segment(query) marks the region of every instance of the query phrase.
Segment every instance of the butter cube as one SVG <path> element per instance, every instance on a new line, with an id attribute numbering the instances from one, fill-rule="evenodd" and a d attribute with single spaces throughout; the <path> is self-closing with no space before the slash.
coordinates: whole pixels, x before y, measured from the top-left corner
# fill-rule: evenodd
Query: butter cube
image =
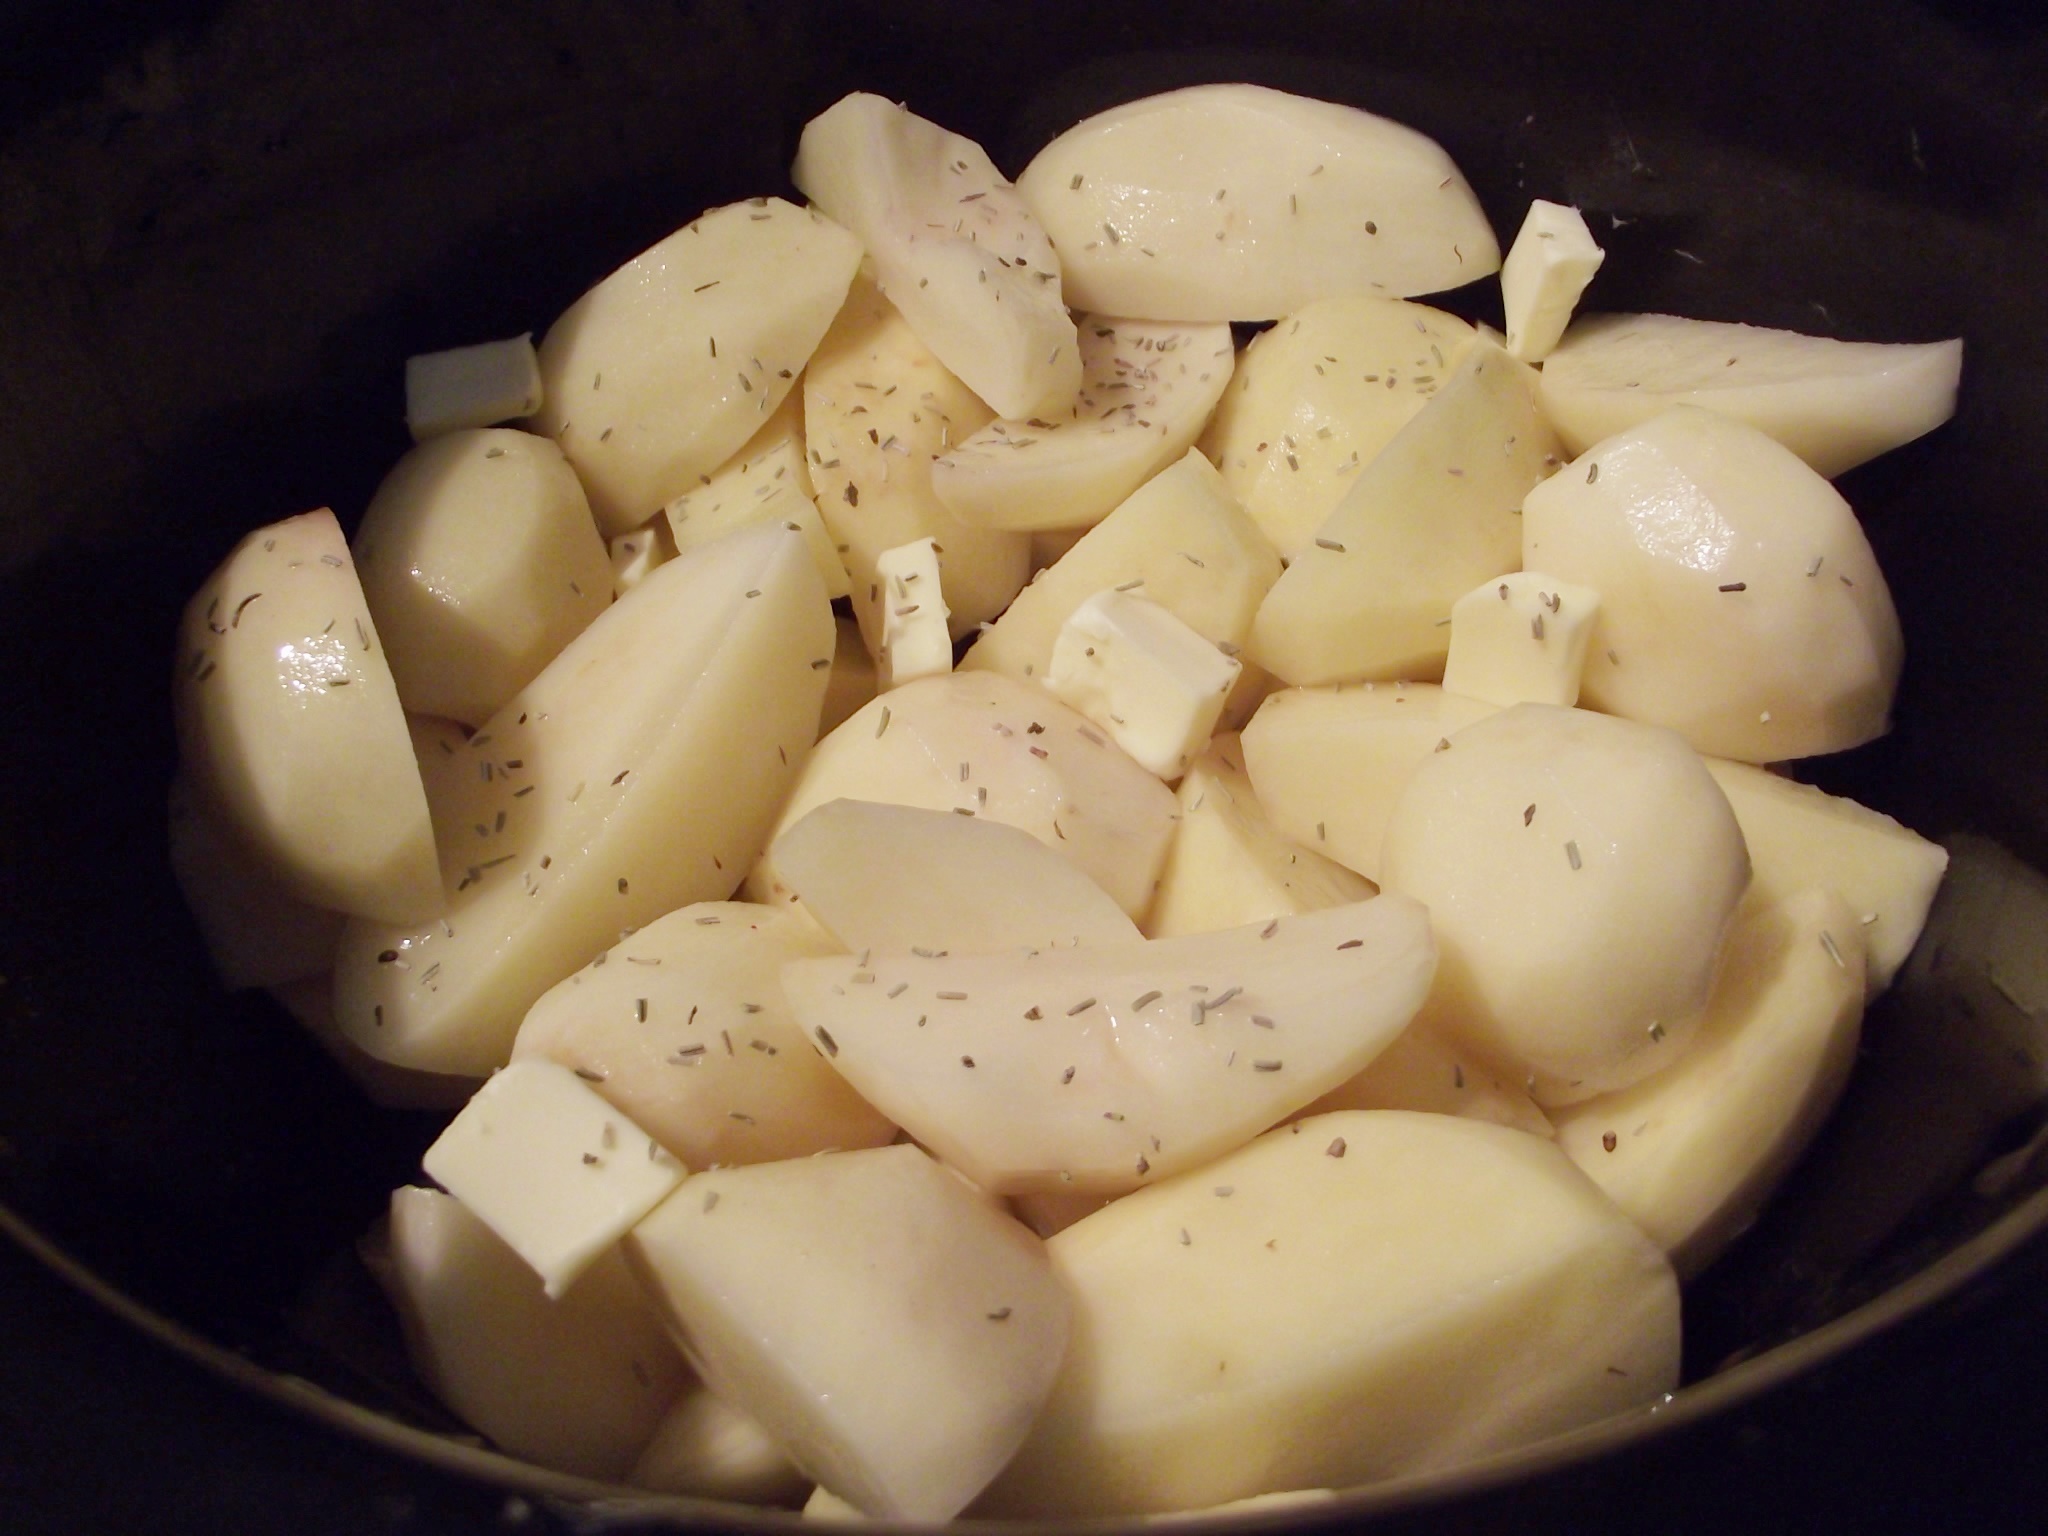
<path id="1" fill-rule="evenodd" d="M 568 1068 L 544 1059 L 526 1059 L 501 1069 L 482 1086 L 423 1156 L 424 1170 L 475 1214 L 541 1276 L 547 1296 L 558 1297 L 626 1231 L 664 1199 L 685 1178 L 685 1167 Z"/>
<path id="2" fill-rule="evenodd" d="M 884 692 L 921 677 L 944 675 L 952 670 L 953 654 L 949 628 L 950 611 L 943 597 L 937 542 L 930 536 L 881 551 L 876 560 L 876 581 L 881 585 L 882 641 L 878 659 L 878 686 Z"/>
<path id="3" fill-rule="evenodd" d="M 1053 694 L 1105 729 L 1127 754 L 1162 779 L 1178 779 L 1202 751 L 1216 727 L 1224 703 L 1241 671 L 1241 665 L 1163 605 L 1133 593 L 1109 589 L 1090 596 L 1067 618 L 1056 640 L 1046 681 Z"/>
<path id="4" fill-rule="evenodd" d="M 1591 588 L 1563 582 L 1536 571 L 1506 574 L 1475 589 L 1453 605 L 1450 644 L 1442 686 L 1446 692 L 1505 706 L 1524 701 L 1574 707 L 1577 702 L 1585 657 L 1599 609 L 1599 594 Z"/>
<path id="5" fill-rule="evenodd" d="M 1580 298 L 1604 260 L 1604 251 L 1595 243 L 1581 214 L 1574 208 L 1535 199 L 1500 271 L 1509 355 L 1525 362 L 1540 362 L 1556 346 Z"/>
<path id="6" fill-rule="evenodd" d="M 493 426 L 534 414 L 544 401 L 536 351 L 528 335 L 409 357 L 405 365 L 406 419 L 411 436 L 417 443 L 455 430 Z"/>

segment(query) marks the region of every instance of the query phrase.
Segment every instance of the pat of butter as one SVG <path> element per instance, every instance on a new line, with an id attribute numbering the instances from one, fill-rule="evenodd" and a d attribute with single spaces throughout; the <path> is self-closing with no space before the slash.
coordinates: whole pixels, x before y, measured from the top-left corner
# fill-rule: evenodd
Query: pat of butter
<path id="1" fill-rule="evenodd" d="M 1053 694 L 1105 729 L 1126 753 L 1162 779 L 1178 779 L 1200 754 L 1215 729 L 1224 703 L 1242 667 L 1163 605 L 1132 593 L 1112 589 L 1094 593 L 1068 617 L 1055 643 L 1046 681 Z"/>
<path id="2" fill-rule="evenodd" d="M 543 404 L 543 388 L 530 332 L 517 337 L 409 357 L 405 365 L 406 423 L 416 443 L 457 430 L 493 426 L 532 415 Z"/>
<path id="3" fill-rule="evenodd" d="M 845 596 L 850 588 L 845 568 L 813 500 L 813 489 L 800 438 L 784 434 L 748 457 L 731 459 L 696 489 L 675 498 L 663 510 L 675 548 L 681 554 L 740 528 L 774 518 L 802 534 L 825 582 L 827 597 Z"/>
<path id="4" fill-rule="evenodd" d="M 1534 201 L 1500 271 L 1509 355 L 1525 362 L 1539 362 L 1556 346 L 1580 298 L 1604 260 L 1604 251 L 1595 243 L 1579 210 L 1539 199 Z"/>
<path id="5" fill-rule="evenodd" d="M 658 520 L 614 537 L 607 542 L 612 573 L 614 598 L 622 597 L 669 557 L 656 524 Z"/>
<path id="6" fill-rule="evenodd" d="M 882 551 L 876 559 L 876 581 L 881 584 L 882 640 L 878 658 L 878 687 L 886 691 L 918 678 L 943 675 L 952 671 L 953 654 L 949 628 L 950 611 L 943 597 L 938 549 L 935 539 L 928 537 Z"/>
<path id="7" fill-rule="evenodd" d="M 584 1270 L 681 1183 L 688 1170 L 568 1068 L 539 1058 L 516 1061 L 490 1077 L 423 1156 L 424 1171 L 475 1214 L 541 1276 L 548 1296 L 560 1296 Z"/>
<path id="8" fill-rule="evenodd" d="M 1577 704 L 1585 658 L 1599 608 L 1599 593 L 1592 588 L 1566 583 L 1537 571 L 1505 574 L 1476 588 L 1453 605 L 1450 643 L 1442 685 L 1445 692 L 1504 706 L 1529 701 L 1569 707 Z"/>

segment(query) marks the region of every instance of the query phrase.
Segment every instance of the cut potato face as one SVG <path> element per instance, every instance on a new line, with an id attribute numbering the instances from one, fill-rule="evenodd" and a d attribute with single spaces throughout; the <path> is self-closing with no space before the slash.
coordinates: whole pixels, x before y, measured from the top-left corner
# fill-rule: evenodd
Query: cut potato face
<path id="1" fill-rule="evenodd" d="M 850 581 L 815 504 L 805 449 L 800 395 L 793 391 L 794 411 L 787 400 L 741 450 L 701 484 L 666 504 L 662 514 L 672 545 L 678 552 L 710 542 L 739 527 L 773 519 L 802 533 L 817 565 L 828 597 L 846 596 Z"/>
<path id="2" fill-rule="evenodd" d="M 859 235 L 880 285 L 931 351 L 999 415 L 1018 418 L 1064 411 L 1082 382 L 1076 331 L 1062 296 L 1060 260 L 1029 206 L 978 145 L 871 93 L 852 93 L 806 125 L 791 176 L 814 205 Z"/>
<path id="3" fill-rule="evenodd" d="M 1079 319 L 1083 375 L 1078 395 L 1066 408 L 1027 419 L 1006 418 L 987 424 L 933 463 L 932 488 L 957 517 L 975 526 L 1033 531 L 1092 526 L 1162 468 L 1180 458 L 1194 443 L 1231 377 L 1235 354 L 1228 325 L 1190 326 L 1085 315 Z"/>
<path id="4" fill-rule="evenodd" d="M 393 1192 L 387 1250 L 377 1265 L 402 1322 L 409 1354 L 422 1378 L 447 1407 L 509 1453 L 558 1470 L 614 1482 L 626 1476 L 691 1375 L 620 1256 L 608 1253 L 572 1292 L 554 1301 L 545 1296 L 536 1274 L 459 1200 L 437 1190 L 409 1186 Z"/>
<path id="5" fill-rule="evenodd" d="M 1315 301 L 1251 339 L 1199 445 L 1258 526 L 1284 558 L 1292 560 L 1308 545 L 1360 471 L 1447 381 L 1475 334 L 1470 324 L 1441 311 L 1403 300 L 1356 295 Z"/>
<path id="6" fill-rule="evenodd" d="M 346 931 L 335 962 L 338 1023 L 363 1050 L 406 1066 L 481 1076 L 506 1061 L 520 1021 L 540 994 L 638 927 L 690 901 L 725 898 L 753 860 L 813 737 L 833 640 L 829 605 L 801 536 L 777 527 L 745 531 L 661 567 L 586 630 L 465 745 L 466 765 L 451 778 L 466 796 L 442 828 L 444 872 L 453 896 L 445 920 L 418 927 L 355 923 Z"/>
<path id="7" fill-rule="evenodd" d="M 191 599 L 183 614 L 173 692 L 179 751 L 191 792 L 247 857 L 302 902 L 388 922 L 422 921 L 445 905 L 423 787 L 393 678 L 343 536 L 332 512 L 322 509 L 269 525 L 247 536 Z"/>
<path id="8" fill-rule="evenodd" d="M 1539 1104 L 1567 1103 L 1640 1080 L 1680 1056 L 1710 993 L 1724 934 L 1748 883 L 1749 868 L 1740 830 L 1724 796 L 1695 753 L 1674 733 L 1591 712 L 1524 703 L 1467 726 L 1417 767 L 1387 820 L 1379 879 L 1428 906 L 1443 959 L 1428 1016 L 1451 1037 L 1505 1068 L 1529 1074 Z"/>
<path id="9" fill-rule="evenodd" d="M 1417 131 L 1356 109 L 1244 84 L 1196 86 L 1121 105 L 1079 123 L 1038 152 L 1017 185 L 1060 252 L 1069 302 L 1082 309 L 1130 317 L 1186 321 L 1267 320 L 1293 313 L 1316 299 L 1355 292 L 1401 298 L 1458 287 L 1499 269 L 1498 244 L 1468 185 L 1443 149 Z"/>
<path id="10" fill-rule="evenodd" d="M 553 441 L 508 428 L 450 432 L 410 450 L 384 479 L 366 510 L 354 544 L 358 570 L 405 709 L 479 726 L 609 604 L 613 585 L 609 556 L 579 481 Z"/>
<path id="11" fill-rule="evenodd" d="M 1428 992 L 1435 961 L 1427 914 L 1413 902 L 1383 897 L 1223 932 L 1089 949 L 967 954 L 893 954 L 794 962 L 782 972 L 786 996 L 835 1068 L 916 1138 L 985 1189 L 1005 1194 L 1027 1191 L 1121 1192 L 1210 1161 L 1359 1071 L 1406 1025 Z"/>
<path id="12" fill-rule="evenodd" d="M 1169 609 L 1191 628 L 1221 647 L 1241 646 L 1261 600 L 1280 574 L 1280 560 L 1200 452 L 1192 450 L 1143 485 L 1026 587 L 961 660 L 963 670 L 993 670 L 1021 680 L 1044 681 L 1060 631 L 1075 610 L 1095 594 L 1108 589 L 1141 594 Z"/>
<path id="13" fill-rule="evenodd" d="M 1440 676 L 1449 645 L 1449 616 L 1454 602 L 1480 582 L 1523 564 L 1521 500 L 1555 465 L 1559 445 L 1535 407 L 1533 373 L 1483 336 L 1472 343 L 1455 371 L 1427 404 L 1358 474 L 1345 495 L 1263 601 L 1246 645 L 1251 658 L 1288 683 L 1304 685 L 1366 678 L 1432 680 Z"/>
<path id="14" fill-rule="evenodd" d="M 1543 409 L 1574 455 L 1677 404 L 1699 405 L 1748 423 L 1785 445 L 1821 475 L 1831 477 L 1932 430 L 1953 415 L 1963 352 L 1961 340 L 1922 344 L 1853 343 L 1746 325 L 1651 314 L 1584 315 L 1546 360 L 1539 391 Z"/>
<path id="15" fill-rule="evenodd" d="M 1216 737 L 1182 780 L 1178 790 L 1179 820 L 1156 898 L 1146 922 L 1147 937 L 1162 938 L 1223 929 L 1366 899 L 1375 892 L 1371 882 L 1277 832 L 1259 801 L 1243 768 L 1241 742 L 1235 734 Z"/>
<path id="16" fill-rule="evenodd" d="M 1697 406 L 1678 406 L 1593 448 L 1528 494 L 1522 524 L 1524 565 L 1599 590 L 1603 607 L 1581 685 L 1587 707 L 1675 729 L 1703 753 L 1761 764 L 1844 750 L 1884 733 L 1904 654 L 1899 625 L 1886 583 L 1853 511 L 1829 483 L 1759 429 Z"/>
<path id="17" fill-rule="evenodd" d="M 930 536 L 941 551 L 944 595 L 955 639 L 1001 612 L 1029 576 L 1029 538 L 1022 533 L 969 527 L 948 511 L 931 486 L 933 460 L 990 420 L 990 410 L 937 359 L 898 310 L 867 280 L 858 279 L 804 376 L 804 432 L 817 505 L 849 575 L 853 610 L 872 656 L 883 642 L 882 589 L 875 567 L 881 552 Z"/>
<path id="18" fill-rule="evenodd" d="M 713 1387 L 764 1425 L 805 1473 L 869 1516 L 901 1520 L 947 1520 L 970 1501 L 1011 1455 L 1040 1408 L 1064 1352 L 1070 1308 L 1035 1236 L 917 1148 L 904 1145 L 703 1172 L 638 1226 L 627 1242 L 627 1255 Z"/>
<path id="19" fill-rule="evenodd" d="M 958 672 L 908 684 L 867 704 L 816 747 L 783 807 L 772 836 L 778 837 L 814 808 L 836 799 L 872 801 L 977 815 L 1024 830 L 1071 860 L 1134 919 L 1147 908 L 1172 831 L 1173 793 L 1077 713 L 1042 690 L 989 672 Z M 787 903 L 793 893 L 774 865 L 772 848 L 746 879 L 750 900 Z"/>
<path id="20" fill-rule="evenodd" d="M 630 531 L 712 472 L 746 442 L 787 393 L 837 312 L 861 259 L 861 243 L 837 223 L 776 198 L 758 198 L 711 210 L 604 279 L 555 320 L 538 349 L 547 399 L 531 425 L 558 442 L 583 483 L 601 531 L 608 536 Z"/>
<path id="21" fill-rule="evenodd" d="M 1073 863 L 1025 831 L 979 816 L 842 798 L 817 806 L 777 836 L 769 853 L 778 875 L 813 918 L 851 951 L 953 950 L 964 953 L 1007 948 L 1068 948 L 1134 942 L 1139 931 L 1113 899 Z"/>
<path id="22" fill-rule="evenodd" d="M 543 994 L 520 1024 L 511 1059 L 544 1058 L 569 1070 L 690 1168 L 735 1165 L 887 1143 L 896 1130 L 823 1062 L 788 1010 L 776 974 L 785 960 L 832 953 L 832 945 L 798 914 L 744 903 L 706 902 L 683 907 L 642 928 Z"/>
<path id="23" fill-rule="evenodd" d="M 1462 728 L 1495 712 L 1496 706 L 1427 684 L 1365 684 L 1276 691 L 1264 700 L 1242 733 L 1244 764 L 1260 802 L 1279 834 L 1370 879 L 1378 879 L 1386 823 L 1399 796 L 1416 769 Z"/>
<path id="24" fill-rule="evenodd" d="M 1576 1105 L 1555 1114 L 1558 1144 L 1671 1258 L 1681 1278 L 1697 1274 L 1746 1227 L 1833 1108 L 1854 1063 L 1864 999 L 1865 966 L 1861 925 L 1834 891 L 1808 889 L 1781 903 L 1747 909 L 1730 937 L 1723 973 L 1693 1046 L 1676 1064 L 1631 1088 Z"/>
<path id="25" fill-rule="evenodd" d="M 1024 1446 L 972 1512 L 1001 1517 L 1105 1516 L 1200 1508 L 1268 1491 L 1353 1484 L 1444 1467 L 1652 1402 L 1676 1385 L 1679 1360 L 1679 1290 L 1662 1254 L 1549 1143 L 1516 1131 L 1442 1115 L 1346 1112 L 1293 1123 L 1208 1167 L 1127 1197 L 1055 1235 L 1046 1248 L 1076 1304 L 1073 1339 L 1052 1396 Z"/>
<path id="26" fill-rule="evenodd" d="M 1948 863 L 1948 851 L 1882 813 L 1758 767 L 1709 758 L 1705 764 L 1727 796 L 1743 832 L 1753 865 L 1750 905 L 1781 905 L 1811 885 L 1835 890 L 1848 903 L 1862 933 L 1870 996 L 1889 986 L 1918 939 Z"/>

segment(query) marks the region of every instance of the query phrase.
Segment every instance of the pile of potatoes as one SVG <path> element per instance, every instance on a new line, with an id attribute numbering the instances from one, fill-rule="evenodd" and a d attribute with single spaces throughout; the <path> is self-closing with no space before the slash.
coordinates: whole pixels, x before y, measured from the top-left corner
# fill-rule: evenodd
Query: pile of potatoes
<path id="1" fill-rule="evenodd" d="M 1505 257 L 1463 178 L 1428 138 L 1357 110 L 1238 84 L 1170 92 L 1078 123 L 1009 182 L 977 145 L 872 95 L 847 96 L 806 127 L 792 176 L 808 207 L 770 196 L 709 211 L 593 287 L 544 334 L 411 360 L 407 412 L 416 438 L 347 538 L 325 509 L 252 532 L 189 603 L 179 640 L 172 859 L 226 984 L 271 989 L 383 1103 L 460 1108 L 364 1252 L 393 1297 L 420 1375 L 454 1412 L 511 1454 L 615 1484 L 893 1519 L 1134 1514 L 1300 1495 L 1454 1464 L 1656 1402 L 1678 1383 L 1680 1287 L 1745 1227 L 1840 1093 L 1865 1004 L 1905 962 L 1947 861 L 1938 845 L 1777 768 L 1884 732 L 1903 655 L 1896 613 L 1864 534 L 1828 476 L 1935 427 L 1953 411 L 1961 343 L 1871 346 L 1656 315 L 1571 316 L 1602 255 L 1579 213 L 1539 202 Z M 1414 301 L 1500 273 L 1504 334 Z"/>

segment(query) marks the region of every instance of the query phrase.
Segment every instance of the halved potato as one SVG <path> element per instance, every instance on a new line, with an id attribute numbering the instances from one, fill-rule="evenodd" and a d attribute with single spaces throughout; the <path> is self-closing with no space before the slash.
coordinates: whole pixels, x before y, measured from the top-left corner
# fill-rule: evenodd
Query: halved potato
<path id="1" fill-rule="evenodd" d="M 1077 308 L 1128 317 L 1186 321 L 1265 320 L 1295 312 L 1315 299 L 1354 292 L 1402 297 L 1454 288 L 1494 273 L 1501 262 L 1498 244 L 1470 188 L 1443 149 L 1418 131 L 1353 108 L 1245 84 L 1194 86 L 1113 107 L 1071 128 L 1039 151 L 1017 185 L 1060 252 L 1068 299 Z"/>

